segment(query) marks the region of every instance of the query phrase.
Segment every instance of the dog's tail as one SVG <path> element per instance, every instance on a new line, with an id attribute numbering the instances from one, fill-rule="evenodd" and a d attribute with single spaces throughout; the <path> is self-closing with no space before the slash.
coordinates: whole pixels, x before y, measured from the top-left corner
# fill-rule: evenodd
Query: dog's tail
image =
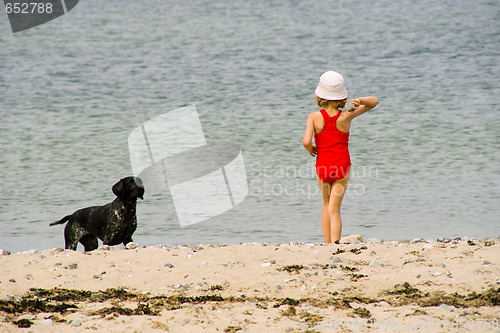
<path id="1" fill-rule="evenodd" d="M 60 220 L 49 224 L 49 226 L 53 226 L 55 225 L 67 223 L 65 222 L 69 221 L 69 219 L 71 215 L 68 215 L 66 216 Z"/>

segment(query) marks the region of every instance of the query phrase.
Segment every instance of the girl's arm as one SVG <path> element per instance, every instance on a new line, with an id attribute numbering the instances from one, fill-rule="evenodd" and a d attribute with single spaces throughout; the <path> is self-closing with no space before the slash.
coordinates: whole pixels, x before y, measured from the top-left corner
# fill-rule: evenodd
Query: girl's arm
<path id="1" fill-rule="evenodd" d="M 369 96 L 365 97 L 354 99 L 352 101 L 355 107 L 353 111 L 349 112 L 346 113 L 346 117 L 352 119 L 353 119 L 368 111 L 372 109 L 377 105 L 379 101 L 377 97 Z"/>
<path id="2" fill-rule="evenodd" d="M 312 138 L 314 131 L 313 113 L 311 113 L 308 118 L 307 120 L 305 133 L 303 139 L 303 145 L 305 149 L 309 152 L 311 156 L 316 156 L 317 152 L 316 147 L 312 145 Z"/>

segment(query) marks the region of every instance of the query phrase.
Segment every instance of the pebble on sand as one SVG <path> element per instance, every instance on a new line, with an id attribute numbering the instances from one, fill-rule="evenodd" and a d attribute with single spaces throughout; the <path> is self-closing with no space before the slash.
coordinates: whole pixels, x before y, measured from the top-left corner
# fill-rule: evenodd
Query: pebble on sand
<path id="1" fill-rule="evenodd" d="M 363 240 L 362 236 L 358 234 L 353 234 L 355 235 L 352 235 L 344 237 L 340 240 L 340 244 L 359 244 L 363 242 Z"/>

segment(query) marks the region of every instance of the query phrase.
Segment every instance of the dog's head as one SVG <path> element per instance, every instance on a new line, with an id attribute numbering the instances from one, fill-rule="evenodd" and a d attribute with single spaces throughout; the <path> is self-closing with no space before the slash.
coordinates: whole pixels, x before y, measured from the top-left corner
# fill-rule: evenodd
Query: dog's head
<path id="1" fill-rule="evenodd" d="M 145 192 L 142 180 L 138 177 L 126 177 L 117 182 L 112 188 L 113 193 L 119 198 L 127 202 L 134 201 L 138 198 L 143 199 L 144 192 Z"/>

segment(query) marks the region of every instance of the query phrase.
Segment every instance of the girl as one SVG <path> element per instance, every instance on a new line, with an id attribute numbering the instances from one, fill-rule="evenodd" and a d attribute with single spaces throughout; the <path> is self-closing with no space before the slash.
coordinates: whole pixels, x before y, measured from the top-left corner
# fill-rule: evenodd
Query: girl
<path id="1" fill-rule="evenodd" d="M 325 244 L 340 241 L 342 225 L 340 213 L 340 207 L 349 182 L 351 161 L 348 149 L 349 130 L 353 119 L 375 107 L 378 103 L 378 97 L 363 97 L 352 100 L 354 107 L 346 111 L 339 110 L 347 103 L 347 92 L 344 86 L 344 80 L 341 74 L 333 71 L 329 71 L 322 74 L 315 92 L 317 104 L 322 110 L 310 113 L 307 122 L 303 141 L 303 145 L 312 157 L 316 156 L 316 172 L 323 199 L 322 226 Z M 315 147 L 312 143 L 313 133 L 315 140 Z"/>

